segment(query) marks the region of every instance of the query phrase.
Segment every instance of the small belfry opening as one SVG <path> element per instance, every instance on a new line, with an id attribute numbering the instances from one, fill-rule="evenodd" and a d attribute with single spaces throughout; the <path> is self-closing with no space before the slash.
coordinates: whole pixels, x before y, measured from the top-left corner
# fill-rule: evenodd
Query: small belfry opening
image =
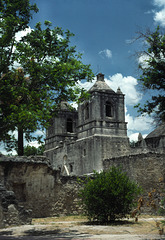
<path id="1" fill-rule="evenodd" d="M 85 120 L 88 119 L 89 119 L 89 106 L 88 102 L 85 106 Z"/>
<path id="2" fill-rule="evenodd" d="M 73 164 L 69 164 L 70 169 L 70 173 L 74 172 L 73 171 Z"/>
<path id="3" fill-rule="evenodd" d="M 108 100 L 106 103 L 106 110 L 105 108 L 106 112 L 106 116 L 108 117 L 112 117 L 113 115 L 113 109 L 112 105 Z"/>
<path id="4" fill-rule="evenodd" d="M 73 133 L 73 121 L 70 117 L 69 119 L 68 117 L 66 125 L 67 132 Z"/>

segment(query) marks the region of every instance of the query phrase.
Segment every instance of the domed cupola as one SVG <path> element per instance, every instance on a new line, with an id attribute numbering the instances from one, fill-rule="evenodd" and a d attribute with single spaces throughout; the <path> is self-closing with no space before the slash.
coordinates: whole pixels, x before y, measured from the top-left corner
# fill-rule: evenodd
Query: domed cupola
<path id="1" fill-rule="evenodd" d="M 114 92 L 106 83 L 104 79 L 104 74 L 100 73 L 97 75 L 97 81 L 95 83 L 89 90 L 90 93 L 98 91 L 96 92 L 111 92 L 115 93 Z"/>

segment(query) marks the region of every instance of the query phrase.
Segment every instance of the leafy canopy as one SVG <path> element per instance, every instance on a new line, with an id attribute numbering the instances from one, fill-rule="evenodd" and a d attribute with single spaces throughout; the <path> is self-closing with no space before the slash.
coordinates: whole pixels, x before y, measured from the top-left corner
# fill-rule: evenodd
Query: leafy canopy
<path id="1" fill-rule="evenodd" d="M 14 52 L 13 52 L 15 41 L 16 33 L 23 30 L 27 28 L 30 20 L 32 17 L 32 13 L 38 11 L 36 4 L 31 5 L 28 0 L 0 0 L 0 74 L 6 73 L 9 69 L 9 67 L 13 64 L 14 60 Z"/>
<path id="2" fill-rule="evenodd" d="M 146 113 L 150 115 L 152 113 L 156 121 L 162 123 L 160 122 L 165 121 L 165 34 L 161 33 L 159 28 L 158 26 L 154 32 L 149 31 L 145 33 L 146 34 L 142 33 L 139 34 L 139 38 L 144 40 L 145 44 L 146 42 L 147 49 L 141 52 L 140 54 L 145 60 L 140 63 L 139 67 L 142 72 L 141 77 L 137 80 L 143 85 L 144 89 L 150 90 L 152 95 L 151 100 L 146 101 L 145 105 L 143 107 L 139 104 L 134 107 L 138 107 L 138 110 L 141 114 Z"/>
<path id="3" fill-rule="evenodd" d="M 32 10 L 37 11 L 36 5 L 31 6 L 28 0 L 22 5 L 20 0 L 11 1 L 11 0 L 2 1 L 3 5 L 2 11 L 2 19 L 0 28 L 1 36 L 0 48 L 2 53 L 1 57 L 0 94 L 0 123 L 1 129 L 0 140 L 5 140 L 10 148 L 14 147 L 17 143 L 13 135 L 7 133 L 18 130 L 18 150 L 23 147 L 23 132 L 28 141 L 33 140 L 32 133 L 39 129 L 43 129 L 48 127 L 49 121 L 53 115 L 57 113 L 59 107 L 59 103 L 63 100 L 68 101 L 76 101 L 78 97 L 86 94 L 84 90 L 77 87 L 78 82 L 84 79 L 89 80 L 94 77 L 89 65 L 83 64 L 81 60 L 82 55 L 76 52 L 76 47 L 70 45 L 70 38 L 74 36 L 69 30 L 65 31 L 58 27 L 52 27 L 51 22 L 45 20 L 45 25 L 43 29 L 40 23 L 36 24 L 35 28 L 18 42 L 15 39 L 15 34 L 21 30 L 25 29 L 28 25 L 31 15 Z M 13 21 L 13 28 L 10 29 L 10 21 Z M 24 8 L 17 9 L 18 4 Z M 20 156 L 24 152 L 20 150 Z M 10 36 L 7 35 L 9 30 Z M 20 66 L 19 68 L 15 65 Z"/>
<path id="4" fill-rule="evenodd" d="M 120 168 L 113 167 L 106 172 L 104 171 L 100 173 L 94 172 L 93 178 L 89 177 L 84 180 L 79 180 L 79 183 L 83 185 L 79 192 L 79 197 L 80 195 L 82 205 L 86 215 L 87 215 L 90 220 L 95 220 L 99 221 L 104 222 L 112 221 L 116 219 L 121 219 L 131 212 L 131 210 L 135 203 L 134 200 L 141 191 L 137 184 L 130 180 L 126 174 L 122 172 Z"/>

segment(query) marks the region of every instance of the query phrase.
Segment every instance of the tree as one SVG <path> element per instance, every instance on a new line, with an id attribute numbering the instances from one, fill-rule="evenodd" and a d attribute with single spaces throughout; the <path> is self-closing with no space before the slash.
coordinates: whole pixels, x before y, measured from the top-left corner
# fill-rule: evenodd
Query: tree
<path id="1" fill-rule="evenodd" d="M 139 69 L 143 72 L 138 80 L 143 85 L 144 89 L 150 90 L 150 91 L 152 95 L 151 99 L 146 102 L 144 106 L 142 106 L 139 104 L 134 107 L 138 107 L 138 112 L 142 113 L 140 114 L 146 113 L 150 115 L 152 114 L 154 117 L 156 121 L 160 123 L 165 121 L 165 93 L 164 95 L 165 87 L 165 34 L 162 34 L 159 27 L 158 26 L 154 32 L 148 31 L 144 34 L 145 33 L 140 33 L 139 36 L 140 39 L 143 39 L 148 49 L 141 52 L 140 53 L 141 58 L 142 56 L 143 61 L 140 62 L 139 67 Z"/>
<path id="2" fill-rule="evenodd" d="M 1 75 L 9 71 L 9 67 L 13 64 L 14 60 L 14 55 L 13 51 L 16 39 L 15 40 L 16 33 L 23 30 L 27 28 L 30 20 L 32 17 L 32 12 L 37 12 L 38 10 L 36 4 L 32 5 L 29 2 L 29 0 L 0 0 L 0 73 Z"/>
<path id="3" fill-rule="evenodd" d="M 32 5 L 29 2 L 29 0 L 24 0 L 22 3 L 22 0 L 0 0 L 0 81 L 2 84 L 2 79 L 9 71 L 11 67 L 14 63 L 15 55 L 14 51 L 16 39 L 15 37 L 18 32 L 23 30 L 27 28 L 29 22 L 32 17 L 32 12 L 37 12 L 38 10 L 36 4 Z M 0 140 L 4 140 L 9 141 L 12 137 L 8 134 L 9 130 L 12 130 L 11 123 L 6 121 L 4 113 L 5 105 L 10 97 L 10 94 L 7 98 L 7 96 L 3 98 L 5 102 L 2 101 L 1 96 L 0 99 Z M 5 84 L 3 88 L 4 92 L 5 90 L 6 85 L 8 89 L 7 83 L 5 83 Z"/>
<path id="4" fill-rule="evenodd" d="M 35 28 L 18 42 L 14 42 L 14 47 L 12 55 L 12 62 L 18 61 L 17 62 L 22 68 L 15 69 L 14 65 L 10 65 L 10 70 L 1 76 L 0 87 L 0 105 L 2 129 L 6 132 L 10 131 L 18 130 L 18 154 L 23 156 L 23 133 L 25 133 L 25 137 L 28 141 L 32 140 L 32 133 L 39 129 L 43 129 L 47 127 L 52 116 L 57 113 L 61 100 L 72 101 L 77 100 L 79 95 L 85 94 L 85 91 L 77 86 L 78 81 L 84 79 L 88 80 L 92 79 L 93 75 L 89 65 L 84 65 L 81 61 L 81 54 L 77 53 L 75 46 L 70 46 L 70 39 L 73 35 L 69 30 L 65 31 L 58 27 L 52 28 L 50 21 L 45 21 L 45 28 L 41 29 L 41 24 L 37 23 Z M 8 145 L 11 148 L 15 146 L 15 139 L 8 135 L 5 139 Z"/>
<path id="5" fill-rule="evenodd" d="M 130 180 L 126 174 L 122 172 L 120 168 L 112 167 L 109 171 L 105 172 L 106 171 L 100 172 L 102 173 L 94 172 L 93 178 L 88 177 L 83 181 L 79 182 L 84 185 L 80 190 L 79 194 L 85 213 L 90 220 L 95 220 L 103 222 L 113 221 L 116 219 L 120 219 L 124 217 L 129 214 L 131 210 L 134 205 L 134 200 L 141 191 L 137 184 Z"/>
<path id="6" fill-rule="evenodd" d="M 25 156 L 38 155 L 43 155 L 44 149 L 45 149 L 45 145 L 43 144 L 41 145 L 37 148 L 33 146 L 30 146 L 28 145 L 24 147 L 24 154 Z"/>

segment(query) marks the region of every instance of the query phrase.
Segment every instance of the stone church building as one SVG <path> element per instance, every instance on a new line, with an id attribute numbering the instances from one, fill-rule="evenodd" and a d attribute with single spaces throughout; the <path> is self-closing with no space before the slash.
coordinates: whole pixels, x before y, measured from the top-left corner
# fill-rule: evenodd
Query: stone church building
<path id="1" fill-rule="evenodd" d="M 60 110 L 57 116 L 52 119 L 52 124 L 47 131 L 45 155 L 49 158 L 54 169 L 61 170 L 61 173 L 65 175 L 79 175 L 91 173 L 95 170 L 99 171 L 99 170 L 103 169 L 102 162 L 103 159 L 125 155 L 130 151 L 129 142 L 127 135 L 127 124 L 125 121 L 125 109 L 124 96 L 119 87 L 115 93 L 105 82 L 103 74 L 99 73 L 97 76 L 97 80 L 90 90 L 89 89 L 90 96 L 89 100 L 85 100 L 79 103 L 78 110 L 70 110 L 70 105 L 66 102 L 62 102 Z"/>
<path id="2" fill-rule="evenodd" d="M 114 166 L 122 166 L 122 170 L 133 180 L 139 184 L 144 190 L 143 196 L 147 198 L 149 191 L 155 196 L 155 206 L 159 206 L 162 198 L 162 189 L 165 189 L 165 123 L 163 123 L 148 135 L 144 140 L 139 133 L 138 143 L 133 147 L 130 147 L 127 135 L 127 124 L 125 121 L 125 112 L 124 95 L 119 88 L 115 93 L 104 81 L 104 74 L 97 74 L 97 80 L 89 91 L 90 98 L 80 102 L 77 110 L 71 110 L 70 105 L 66 102 L 62 102 L 57 116 L 52 119 L 52 124 L 47 131 L 45 156 L 0 156 L 0 228 L 15 224 L 19 225 L 21 224 L 30 223 L 32 218 L 49 217 L 82 213 L 81 207 L 79 206 L 77 176 L 81 177 L 80 175 L 91 173 L 95 170 L 99 171 L 103 169 L 105 171 Z"/>

